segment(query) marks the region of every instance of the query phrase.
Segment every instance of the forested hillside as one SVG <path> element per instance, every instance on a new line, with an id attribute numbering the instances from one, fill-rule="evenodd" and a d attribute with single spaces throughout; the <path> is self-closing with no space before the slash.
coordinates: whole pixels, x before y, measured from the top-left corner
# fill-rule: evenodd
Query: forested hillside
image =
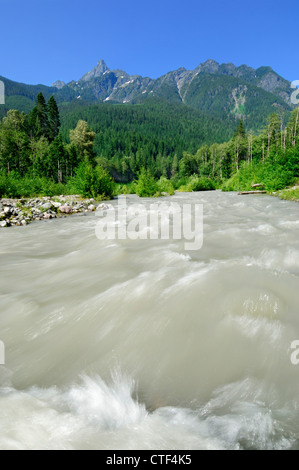
<path id="1" fill-rule="evenodd" d="M 61 108 L 62 130 L 62 135 L 67 142 L 70 129 L 74 128 L 80 119 L 86 121 L 91 128 L 96 132 L 95 145 L 96 154 L 105 162 L 116 179 L 122 181 L 128 181 L 135 177 L 138 170 L 143 166 L 149 167 L 157 177 L 164 173 L 171 174 L 173 161 L 181 159 L 184 151 L 194 153 L 204 143 L 222 142 L 233 135 L 236 125 L 235 120 L 232 118 L 225 123 L 219 118 L 210 116 L 206 113 L 194 110 L 184 105 L 177 105 L 153 99 L 141 105 L 100 104 L 87 107 L 80 103 L 72 104 Z"/>
<path id="2" fill-rule="evenodd" d="M 118 184 L 131 183 L 138 179 L 138 184 L 120 188 L 120 190 L 144 194 L 164 192 L 172 193 L 174 189 L 197 190 L 221 187 L 226 190 L 250 189 L 253 183 L 259 183 L 268 191 L 278 190 L 294 183 L 299 176 L 299 108 L 292 112 L 286 125 L 282 115 L 274 113 L 268 118 L 264 127 L 256 134 L 246 128 L 241 119 L 236 131 L 235 119 L 231 119 L 229 128 L 220 120 L 186 106 L 165 103 L 154 99 L 142 105 L 99 104 L 86 107 L 83 103 L 64 105 L 60 114 L 55 98 L 51 96 L 47 102 L 40 92 L 33 110 L 27 114 L 11 109 L 0 123 L 0 196 L 27 196 L 33 194 L 72 192 L 110 197 L 114 191 L 111 176 Z M 230 140 L 223 142 L 228 131 L 232 136 Z M 157 187 L 155 181 L 161 180 Z M 150 182 L 150 190 L 146 181 Z"/>

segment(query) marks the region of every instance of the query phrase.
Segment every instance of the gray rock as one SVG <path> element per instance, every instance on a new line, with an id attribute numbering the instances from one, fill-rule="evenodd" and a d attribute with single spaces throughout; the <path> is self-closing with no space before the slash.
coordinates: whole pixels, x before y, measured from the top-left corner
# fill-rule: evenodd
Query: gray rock
<path id="1" fill-rule="evenodd" d="M 71 207 L 67 205 L 64 205 L 60 207 L 59 210 L 61 213 L 66 214 L 71 214 L 72 212 L 72 207 Z"/>
<path id="2" fill-rule="evenodd" d="M 95 211 L 96 209 L 96 207 L 92 204 L 88 206 L 88 210 L 91 211 Z"/>
<path id="3" fill-rule="evenodd" d="M 7 227 L 7 222 L 6 221 L 2 221 L 1 223 L 0 221 L 0 227 L 5 228 L 3 227 Z"/>
<path id="4" fill-rule="evenodd" d="M 111 206 L 112 205 L 108 205 L 103 203 L 101 204 L 96 208 L 99 210 L 108 210 Z"/>
<path id="5" fill-rule="evenodd" d="M 48 203 L 46 203 L 42 204 L 42 205 L 41 207 L 46 210 L 47 210 L 51 209 L 52 205 L 49 201 Z"/>
<path id="6" fill-rule="evenodd" d="M 11 207 L 6 206 L 5 208 L 4 206 L 4 213 L 7 215 L 11 214 L 12 210 L 11 211 Z"/>
<path id="7" fill-rule="evenodd" d="M 22 226 L 26 226 L 27 224 L 26 220 L 22 220 L 21 223 Z"/>

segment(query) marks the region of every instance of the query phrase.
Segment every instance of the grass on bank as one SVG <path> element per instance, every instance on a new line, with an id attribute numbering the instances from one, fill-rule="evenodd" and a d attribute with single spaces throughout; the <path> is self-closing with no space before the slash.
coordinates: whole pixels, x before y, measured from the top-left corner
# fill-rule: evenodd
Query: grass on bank
<path id="1" fill-rule="evenodd" d="M 270 193 L 281 190 L 293 185 L 299 175 L 299 160 L 296 154 L 293 154 L 287 158 L 280 156 L 271 156 L 264 162 L 259 161 L 252 164 L 249 162 L 243 162 L 239 171 L 223 184 L 221 188 L 224 191 L 248 191 L 252 190 L 252 184 L 256 184 L 261 183 L 266 191 Z"/>
<path id="2" fill-rule="evenodd" d="M 47 196 L 54 197 L 62 194 L 67 195 L 77 194 L 84 198 L 92 197 L 96 199 L 108 199 L 121 194 L 136 194 L 141 197 L 159 197 L 165 195 L 173 195 L 175 191 L 190 192 L 213 190 L 220 186 L 223 191 L 249 191 L 253 189 L 252 184 L 261 183 L 266 191 L 282 198 L 294 201 L 299 200 L 299 187 L 285 189 L 299 182 L 294 176 L 294 172 L 290 168 L 280 164 L 275 166 L 267 162 L 252 165 L 246 162 L 241 167 L 239 171 L 226 181 L 221 186 L 209 178 L 195 175 L 183 178 L 175 177 L 170 180 L 163 176 L 157 182 L 148 170 L 142 169 L 135 181 L 127 184 L 116 184 L 106 170 L 99 165 L 94 168 L 87 162 L 83 162 L 78 168 L 74 177 L 69 179 L 67 183 L 58 183 L 48 178 L 30 175 L 22 177 L 17 172 L 5 173 L 0 173 L 0 197 L 15 198 L 13 199 Z"/>
<path id="3" fill-rule="evenodd" d="M 291 188 L 287 188 L 276 193 L 274 194 L 280 197 L 281 199 L 286 200 L 295 201 L 299 202 L 299 180 L 296 180 L 295 185 L 295 186 Z"/>

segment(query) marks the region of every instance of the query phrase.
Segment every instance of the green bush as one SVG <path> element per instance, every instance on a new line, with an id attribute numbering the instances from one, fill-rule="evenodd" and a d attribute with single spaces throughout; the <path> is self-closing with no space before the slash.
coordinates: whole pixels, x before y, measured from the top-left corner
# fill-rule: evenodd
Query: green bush
<path id="1" fill-rule="evenodd" d="M 131 194 L 136 194 L 136 182 L 131 182 L 133 183 L 124 184 L 124 185 L 120 184 L 116 185 L 116 191 L 115 189 L 116 195 L 126 194 L 124 195 Z"/>
<path id="2" fill-rule="evenodd" d="M 248 191 L 252 190 L 252 184 L 261 183 L 266 191 L 270 192 L 280 190 L 293 183 L 294 179 L 294 168 L 291 167 L 278 158 L 270 158 L 264 162 L 253 163 L 253 165 L 247 162 L 244 162 L 238 173 L 234 174 L 231 178 L 224 183 L 221 189 L 224 191 Z"/>
<path id="3" fill-rule="evenodd" d="M 187 185 L 188 179 L 187 177 L 181 177 L 181 178 L 177 175 L 176 175 L 170 180 L 175 190 L 179 190 L 180 187 Z"/>
<path id="4" fill-rule="evenodd" d="M 172 182 L 165 177 L 163 175 L 157 183 L 157 187 L 159 192 L 162 193 L 166 193 L 170 195 L 173 195 L 175 191 Z"/>
<path id="5" fill-rule="evenodd" d="M 16 172 L 12 172 L 8 174 L 4 173 L 0 173 L 0 197 L 15 198 L 26 198 L 42 196 L 51 196 L 65 194 L 69 194 L 67 186 L 62 184 L 58 184 L 51 180 L 44 177 L 38 177 L 29 175 L 22 177 Z"/>
<path id="6" fill-rule="evenodd" d="M 79 165 L 75 177 L 68 183 L 68 187 L 71 192 L 75 194 L 79 194 L 83 197 L 95 197 L 101 196 L 105 198 L 110 198 L 114 195 L 115 184 L 107 171 L 103 167 L 99 165 L 94 169 L 91 164 L 87 162 L 84 162 Z"/>
<path id="7" fill-rule="evenodd" d="M 214 182 L 209 178 L 205 177 L 200 177 L 196 175 L 190 176 L 186 183 L 179 188 L 179 191 L 184 192 L 191 192 L 206 191 L 215 190 L 216 186 Z"/>
<path id="8" fill-rule="evenodd" d="M 136 183 L 136 194 L 140 197 L 152 197 L 158 194 L 158 186 L 156 182 L 149 169 L 142 168 L 138 176 L 138 179 Z"/>

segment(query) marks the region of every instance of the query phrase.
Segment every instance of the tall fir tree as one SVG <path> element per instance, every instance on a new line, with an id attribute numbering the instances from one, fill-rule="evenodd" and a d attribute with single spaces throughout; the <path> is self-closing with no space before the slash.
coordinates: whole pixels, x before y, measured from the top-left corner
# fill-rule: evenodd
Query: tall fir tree
<path id="1" fill-rule="evenodd" d="M 245 138 L 246 134 L 244 125 L 242 120 L 240 120 L 236 131 L 234 135 L 234 137 L 238 137 Z"/>
<path id="2" fill-rule="evenodd" d="M 57 104 L 53 95 L 52 95 L 49 100 L 47 104 L 48 120 L 48 137 L 50 142 L 51 142 L 58 136 L 60 127 L 60 119 L 59 112 Z"/>
<path id="3" fill-rule="evenodd" d="M 49 130 L 49 123 L 47 109 L 47 105 L 44 97 L 42 93 L 38 93 L 36 105 L 32 111 L 29 120 L 31 128 L 35 137 L 39 139 L 43 136 L 48 138 Z"/>

